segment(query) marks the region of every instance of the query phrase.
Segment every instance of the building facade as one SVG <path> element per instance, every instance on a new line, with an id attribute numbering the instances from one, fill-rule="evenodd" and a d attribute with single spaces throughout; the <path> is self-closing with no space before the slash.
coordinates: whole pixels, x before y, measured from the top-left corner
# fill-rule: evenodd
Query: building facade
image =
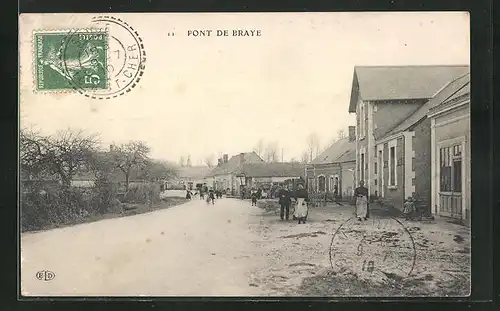
<path id="1" fill-rule="evenodd" d="M 470 147 L 470 79 L 468 74 L 454 94 L 441 103 L 430 109 L 429 116 L 431 123 L 431 135 L 432 139 L 431 152 L 432 157 L 431 178 L 431 205 L 433 214 L 461 219 L 470 224 L 471 204 L 470 178 L 471 174 L 470 159 L 471 154 Z"/>
<path id="2" fill-rule="evenodd" d="M 336 185 L 338 188 L 338 192 L 341 197 L 350 197 L 355 187 L 356 150 L 356 138 L 355 133 L 356 131 L 354 126 L 349 126 L 349 136 L 335 142 L 311 162 L 306 167 L 306 174 L 307 186 L 309 191 L 315 193 L 329 192 L 333 193 Z"/>
<path id="3" fill-rule="evenodd" d="M 395 208 L 402 209 L 405 198 L 412 196 L 430 204 L 431 189 L 430 182 L 431 178 L 430 165 L 431 143 L 430 122 L 427 118 L 429 100 L 436 96 L 447 84 L 468 72 L 468 66 L 384 66 L 355 67 L 349 112 L 356 113 L 356 181 L 364 180 L 371 196 L 381 197 L 389 201 Z"/>
<path id="4" fill-rule="evenodd" d="M 246 163 L 240 166 L 236 175 L 244 178 L 245 182 L 245 186 L 247 189 L 254 188 L 260 188 L 269 189 L 279 185 L 284 185 L 286 181 L 290 180 L 303 178 L 305 166 L 301 163 L 283 162 L 275 162 L 271 163 L 263 162 L 261 163 Z"/>
<path id="5" fill-rule="evenodd" d="M 170 183 L 178 186 L 174 188 L 179 188 L 180 185 L 183 189 L 187 189 L 192 190 L 197 188 L 197 185 L 202 185 L 207 183 L 210 179 L 206 178 L 211 171 L 211 168 L 204 166 L 187 166 L 178 168 L 177 176 L 175 180 Z"/>
<path id="6" fill-rule="evenodd" d="M 218 164 L 207 176 L 208 183 L 216 190 L 229 190 L 230 193 L 234 195 L 240 195 L 242 188 L 247 184 L 244 176 L 239 175 L 239 170 L 242 165 L 248 163 L 263 163 L 264 161 L 254 152 L 247 152 L 232 156 L 230 160 L 226 154 L 220 159 L 218 159 Z"/>

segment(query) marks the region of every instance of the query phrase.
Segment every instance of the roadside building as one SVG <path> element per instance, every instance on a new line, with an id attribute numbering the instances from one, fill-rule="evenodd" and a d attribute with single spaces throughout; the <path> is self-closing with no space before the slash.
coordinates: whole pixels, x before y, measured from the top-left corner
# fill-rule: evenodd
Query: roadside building
<path id="1" fill-rule="evenodd" d="M 181 167 L 177 168 L 177 178 L 172 182 L 181 188 L 186 189 L 192 190 L 197 188 L 197 186 L 207 183 L 207 177 L 212 170 L 207 166 L 191 166 L 189 167 Z"/>
<path id="2" fill-rule="evenodd" d="M 227 154 L 224 154 L 222 158 L 218 159 L 217 167 L 211 170 L 207 175 L 207 180 L 211 180 L 210 185 L 217 190 L 229 190 L 230 193 L 234 195 L 239 195 L 242 189 L 245 185 L 245 179 L 238 175 L 240 166 L 246 163 L 263 163 L 264 161 L 254 152 L 249 152 L 245 153 L 241 153 L 233 156 L 229 159 Z"/>
<path id="3" fill-rule="evenodd" d="M 428 114 L 431 124 L 431 205 L 433 214 L 461 219 L 470 225 L 471 205 L 471 195 L 470 180 L 471 172 L 470 161 L 471 157 L 470 146 L 470 75 L 469 74 L 449 84 L 443 91 L 448 95 L 438 102 L 430 109 Z"/>
<path id="4" fill-rule="evenodd" d="M 291 162 L 279 162 L 273 163 L 262 162 L 258 163 L 245 163 L 239 167 L 236 176 L 244 178 L 245 184 L 247 188 L 261 188 L 267 191 L 276 187 L 284 185 L 290 180 L 302 179 L 304 175 L 304 164 Z"/>
<path id="5" fill-rule="evenodd" d="M 356 164 L 356 147 L 355 126 L 349 126 L 349 133 L 348 137 L 342 138 L 335 142 L 306 166 L 306 179 L 309 192 L 319 192 L 317 193 L 328 192 L 333 193 L 336 185 L 338 188 L 338 195 L 341 197 L 351 197 L 355 184 L 354 175 Z"/>
<path id="6" fill-rule="evenodd" d="M 405 197 L 416 196 L 430 210 L 430 195 L 431 127 L 427 115 L 430 108 L 436 102 L 428 100 L 438 96 L 447 84 L 468 73 L 469 66 L 355 66 L 349 110 L 350 113 L 356 113 L 357 124 L 356 143 L 356 181 L 364 180 L 371 196 L 381 197 L 389 201 L 395 208 L 402 209 Z"/>

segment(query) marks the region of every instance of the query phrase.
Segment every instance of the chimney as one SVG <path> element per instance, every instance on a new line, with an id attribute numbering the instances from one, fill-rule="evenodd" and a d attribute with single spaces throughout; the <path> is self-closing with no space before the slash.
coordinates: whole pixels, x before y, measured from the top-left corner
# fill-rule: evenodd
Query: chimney
<path id="1" fill-rule="evenodd" d="M 240 161 L 239 160 L 240 165 L 244 163 L 245 161 L 245 153 L 240 153 L 239 155 L 239 159 Z"/>
<path id="2" fill-rule="evenodd" d="M 228 154 L 224 154 L 223 157 L 223 163 L 227 163 L 228 161 Z"/>
<path id="3" fill-rule="evenodd" d="M 355 141 L 356 137 L 356 133 L 355 126 L 349 126 L 348 129 L 349 141 Z"/>

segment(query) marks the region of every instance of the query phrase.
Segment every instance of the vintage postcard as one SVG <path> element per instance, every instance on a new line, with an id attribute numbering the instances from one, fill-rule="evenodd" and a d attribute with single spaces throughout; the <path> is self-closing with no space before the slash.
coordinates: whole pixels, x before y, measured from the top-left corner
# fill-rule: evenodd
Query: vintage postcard
<path id="1" fill-rule="evenodd" d="M 214 13 L 20 14 L 20 209 L 20 284 L 22 296 L 265 296 L 368 297 L 464 297 L 470 295 L 471 273 L 470 94 L 469 15 L 465 12 L 335 13 Z"/>

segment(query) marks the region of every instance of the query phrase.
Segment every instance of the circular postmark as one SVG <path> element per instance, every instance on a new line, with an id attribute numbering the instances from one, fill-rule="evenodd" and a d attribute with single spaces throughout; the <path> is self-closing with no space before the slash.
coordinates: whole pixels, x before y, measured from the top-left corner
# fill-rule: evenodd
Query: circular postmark
<path id="1" fill-rule="evenodd" d="M 402 279 L 411 275 L 415 266 L 416 258 L 416 252 L 414 240 L 411 234 L 403 224 L 398 220 L 392 217 L 386 218 L 372 217 L 366 221 L 359 221 L 354 217 L 341 224 L 334 233 L 330 244 L 329 257 L 332 269 L 337 272 L 344 272 L 353 273 L 359 276 L 369 278 L 383 278 Z"/>
<path id="2" fill-rule="evenodd" d="M 120 18 L 109 16 L 97 16 L 92 19 L 90 27 L 77 29 L 68 33 L 62 45 L 59 54 L 63 63 L 65 72 L 74 89 L 85 96 L 95 99 L 107 99 L 114 98 L 129 92 L 138 84 L 144 73 L 146 57 L 143 41 L 136 30 Z"/>

